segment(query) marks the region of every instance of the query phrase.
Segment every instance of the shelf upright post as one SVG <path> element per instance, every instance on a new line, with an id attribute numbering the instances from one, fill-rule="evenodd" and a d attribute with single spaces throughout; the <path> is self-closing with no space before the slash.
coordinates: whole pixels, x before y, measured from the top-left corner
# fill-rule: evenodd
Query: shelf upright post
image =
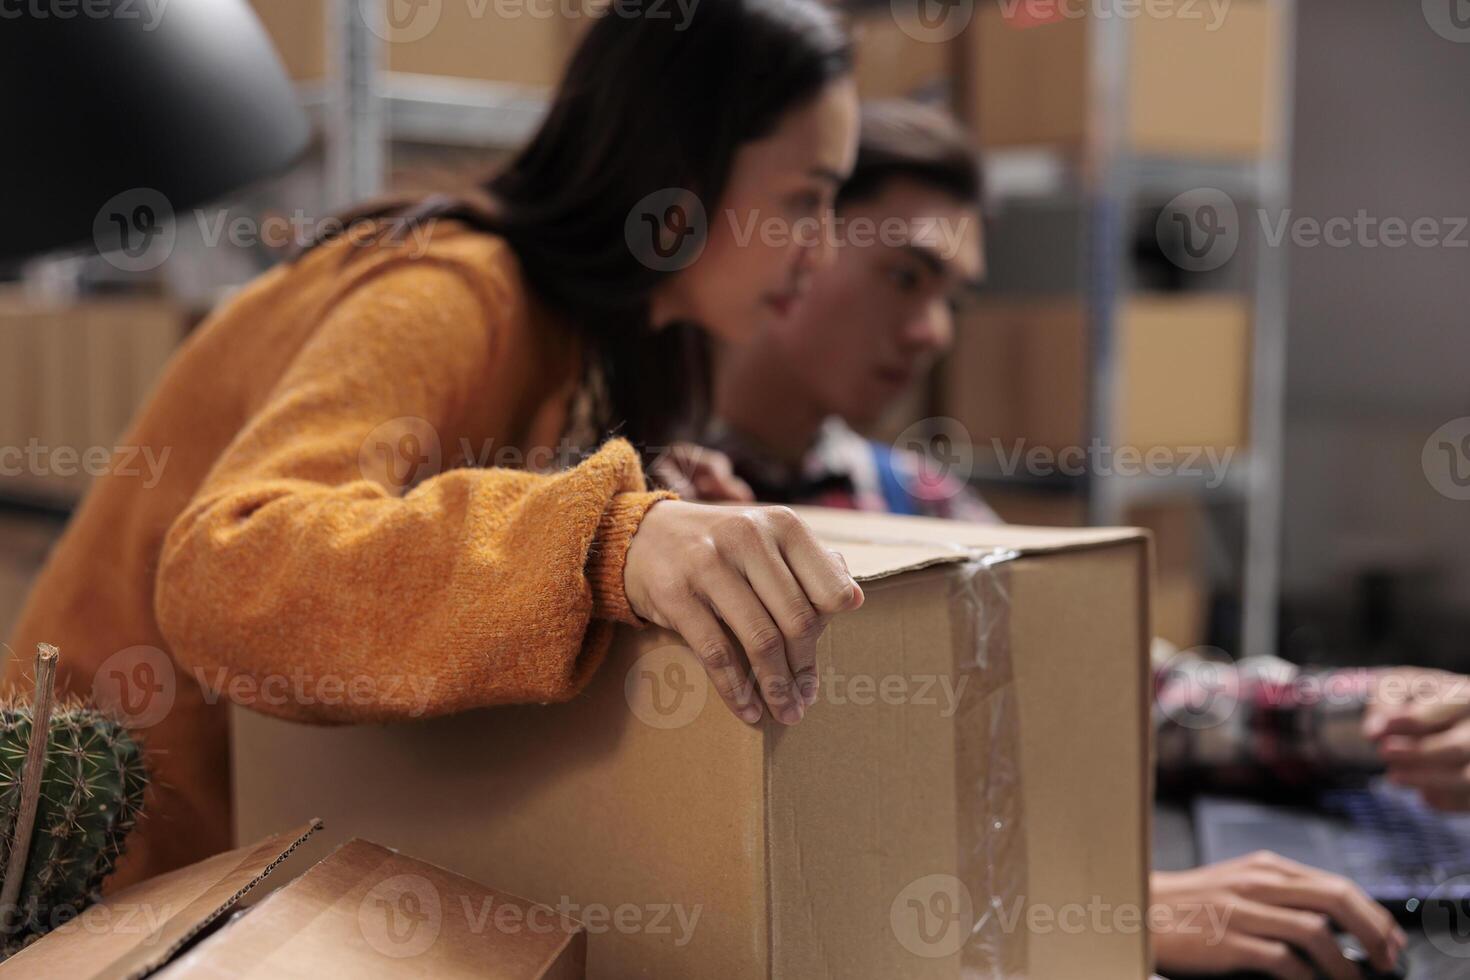
<path id="1" fill-rule="evenodd" d="M 1255 262 L 1250 467 L 1248 471 L 1243 588 L 1242 654 L 1273 655 L 1280 653 L 1277 633 L 1282 538 L 1284 430 L 1288 308 L 1286 254 L 1281 247 L 1258 241 L 1253 251 Z M 1278 23 L 1272 91 L 1276 94 L 1276 112 L 1268 148 L 1259 163 L 1258 207 L 1274 221 L 1283 211 L 1289 197 L 1296 19 L 1294 0 L 1270 0 Z M 1253 222 L 1247 222 L 1241 233 L 1243 241 Z"/>
<path id="2" fill-rule="evenodd" d="M 330 0 L 326 6 L 328 54 L 325 142 L 328 207 L 337 208 L 380 194 L 385 186 L 388 152 L 385 104 L 380 91 L 379 73 L 384 41 L 377 30 L 386 32 L 388 0 Z M 383 18 L 379 23 L 369 24 L 369 17 Z"/>
<path id="3" fill-rule="evenodd" d="M 1121 17 L 1092 17 L 1087 21 L 1091 113 L 1081 172 L 1087 231 L 1082 255 L 1090 365 L 1087 436 L 1112 454 L 1119 429 L 1117 416 L 1119 376 L 1117 329 L 1118 309 L 1128 290 L 1126 267 L 1130 187 L 1127 131 L 1129 94 L 1130 23 Z M 1123 508 L 1122 482 L 1094 470 L 1101 457 L 1094 457 L 1091 446 L 1083 446 L 1088 467 L 1086 480 L 1088 517 L 1093 524 L 1121 524 Z"/>

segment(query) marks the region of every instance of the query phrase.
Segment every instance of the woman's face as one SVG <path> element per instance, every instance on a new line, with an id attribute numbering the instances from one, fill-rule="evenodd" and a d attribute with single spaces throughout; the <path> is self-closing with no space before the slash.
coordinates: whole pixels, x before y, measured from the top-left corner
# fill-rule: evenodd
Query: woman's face
<path id="1" fill-rule="evenodd" d="M 817 98 L 787 114 L 768 137 L 744 145 L 736 154 L 723 200 L 712 209 L 706 201 L 708 228 L 704 250 L 691 265 L 667 279 L 653 299 L 653 317 L 656 325 L 679 317 L 694 321 L 721 339 L 740 344 L 760 329 L 790 319 L 807 289 L 812 269 L 831 260 L 831 221 L 834 193 L 853 167 L 858 137 L 858 100 L 854 83 L 849 78 L 830 83 Z"/>

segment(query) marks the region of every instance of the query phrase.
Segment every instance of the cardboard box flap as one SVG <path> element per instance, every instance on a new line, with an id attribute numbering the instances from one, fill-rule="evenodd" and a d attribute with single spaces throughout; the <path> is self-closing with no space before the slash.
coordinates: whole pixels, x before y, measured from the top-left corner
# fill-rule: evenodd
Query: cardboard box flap
<path id="1" fill-rule="evenodd" d="M 0 978 L 138 978 L 157 970 L 182 947 L 271 873 L 291 852 L 322 825 L 317 819 L 303 826 L 131 886 L 102 900 L 0 964 Z"/>
<path id="2" fill-rule="evenodd" d="M 237 922 L 206 939 L 159 975 L 159 979 L 178 977 L 255 978 L 347 976 L 358 978 L 413 976 L 484 978 L 494 980 L 571 980 L 585 975 L 586 933 L 581 924 L 549 907 L 480 885 L 472 880 L 361 839 L 353 839 L 254 907 Z"/>
<path id="3" fill-rule="evenodd" d="M 1040 554 L 1099 547 L 1142 538 L 1142 532 L 1133 528 L 1046 528 L 974 524 L 934 518 L 885 515 L 884 520 L 875 522 L 868 513 L 813 507 L 793 507 L 823 541 L 840 552 L 858 581 L 877 579 L 938 564 L 972 560 L 986 553 Z"/>

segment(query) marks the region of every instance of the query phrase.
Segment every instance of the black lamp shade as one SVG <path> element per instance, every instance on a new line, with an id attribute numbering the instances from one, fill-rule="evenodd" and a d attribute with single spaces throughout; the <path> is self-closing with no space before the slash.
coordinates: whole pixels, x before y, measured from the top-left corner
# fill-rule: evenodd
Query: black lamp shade
<path id="1" fill-rule="evenodd" d="M 29 0 L 0 6 L 0 259 L 17 259 L 68 246 L 92 245 L 104 251 L 130 246 L 137 231 L 286 168 L 307 146 L 311 130 L 281 63 L 255 14 L 244 0 Z"/>

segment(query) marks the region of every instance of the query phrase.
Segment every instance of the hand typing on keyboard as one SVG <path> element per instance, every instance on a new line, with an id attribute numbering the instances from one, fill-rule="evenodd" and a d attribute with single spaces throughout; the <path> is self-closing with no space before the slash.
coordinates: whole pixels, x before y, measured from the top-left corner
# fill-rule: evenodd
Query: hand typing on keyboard
<path id="1" fill-rule="evenodd" d="M 1152 905 L 1149 920 L 1157 969 L 1171 975 L 1197 975 L 1249 971 L 1280 980 L 1310 980 L 1319 975 L 1336 980 L 1363 980 L 1359 963 L 1345 954 L 1334 933 L 1338 929 L 1354 938 L 1376 970 L 1392 972 L 1408 941 L 1388 912 L 1347 880 L 1264 851 L 1244 857 L 1182 872 L 1155 872 L 1151 878 Z"/>

